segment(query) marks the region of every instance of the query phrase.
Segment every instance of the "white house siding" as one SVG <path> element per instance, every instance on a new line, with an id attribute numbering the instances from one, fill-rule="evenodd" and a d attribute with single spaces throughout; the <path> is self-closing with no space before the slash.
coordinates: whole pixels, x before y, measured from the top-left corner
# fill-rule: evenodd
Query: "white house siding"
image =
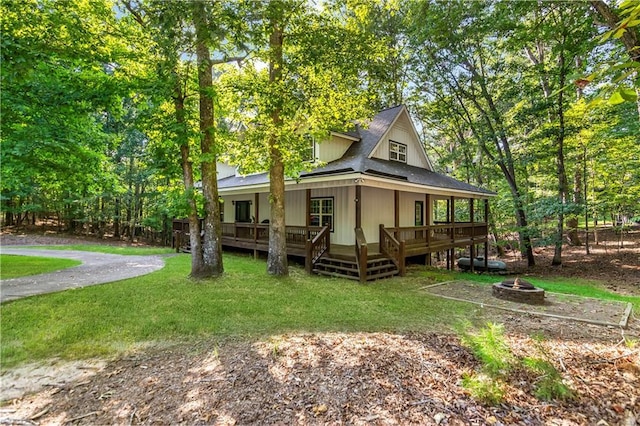
<path id="1" fill-rule="evenodd" d="M 225 163 L 218 162 L 216 165 L 217 173 L 217 178 L 220 179 L 236 175 L 236 167 L 229 165 Z"/>
<path id="2" fill-rule="evenodd" d="M 331 135 L 330 139 L 316 144 L 316 148 L 317 158 L 319 161 L 327 163 L 338 159 L 342 157 L 348 149 L 353 141 L 336 135 Z"/>
<path id="3" fill-rule="evenodd" d="M 420 142 L 416 137 L 412 125 L 406 115 L 402 114 L 386 135 L 384 135 L 381 142 L 373 153 L 371 157 L 389 160 L 389 139 L 401 143 L 407 145 L 407 164 L 418 167 L 429 169 L 424 152 L 421 147 Z"/>
<path id="4" fill-rule="evenodd" d="M 375 243 L 379 242 L 379 224 L 383 224 L 388 227 L 394 227 L 394 191 L 390 190 L 367 187 L 362 187 L 362 227 L 367 243 Z"/>
<path id="5" fill-rule="evenodd" d="M 331 234 L 331 244 L 340 244 L 351 245 L 355 243 L 355 234 L 353 230 L 356 224 L 355 188 L 352 186 L 340 186 L 342 187 L 331 188 L 311 189 L 311 198 L 323 197 L 333 197 L 333 231 Z M 306 191 L 295 191 L 296 194 L 301 194 L 301 201 L 299 205 L 302 209 L 302 225 L 305 224 L 304 215 L 306 211 Z M 294 225 L 287 216 L 287 223 Z M 289 199 L 287 199 L 287 208 L 289 208 Z M 298 209 L 297 205 L 293 208 Z M 289 197 L 289 191 L 286 196 Z M 289 214 L 289 209 L 286 213 Z"/>
<path id="6" fill-rule="evenodd" d="M 404 227 L 411 226 L 415 226 L 415 201 L 422 201 L 423 205 L 423 221 L 426 220 L 426 198 L 424 194 L 404 192 L 400 192 L 399 203 L 400 203 L 399 226 Z"/>

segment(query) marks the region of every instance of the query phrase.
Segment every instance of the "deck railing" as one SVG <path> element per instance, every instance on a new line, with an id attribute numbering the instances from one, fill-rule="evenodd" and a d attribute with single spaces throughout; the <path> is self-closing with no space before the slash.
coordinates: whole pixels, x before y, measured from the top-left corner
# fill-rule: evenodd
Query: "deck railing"
<path id="1" fill-rule="evenodd" d="M 355 228 L 355 236 L 356 240 L 355 247 L 356 262 L 358 266 L 359 276 L 362 283 L 366 282 L 367 276 L 367 269 L 368 251 L 366 239 L 363 232 L 362 228 Z"/>
<path id="2" fill-rule="evenodd" d="M 385 228 L 397 241 L 405 241 L 408 247 L 415 247 L 417 246 L 426 247 L 449 246 L 459 244 L 467 244 L 486 239 L 488 227 L 486 223 L 480 223 L 460 222 L 458 223 L 441 223 L 432 225 L 412 227 L 393 227 Z"/>
<path id="3" fill-rule="evenodd" d="M 316 262 L 326 253 L 330 251 L 330 228 L 326 226 L 321 228 L 315 229 L 318 227 L 311 228 L 308 232 L 309 237 L 306 239 L 305 246 L 305 268 L 309 274 L 313 269 Z M 316 232 L 311 239 L 311 233 Z"/>
<path id="4" fill-rule="evenodd" d="M 398 268 L 400 276 L 404 276 L 406 271 L 405 264 L 405 257 L 406 244 L 404 240 L 398 240 L 392 233 L 391 228 L 387 229 L 380 223 L 379 234 L 379 238 L 380 252 L 392 260 Z M 401 228 L 393 228 L 397 230 Z"/>
<path id="5" fill-rule="evenodd" d="M 229 238 L 238 241 L 252 242 L 268 244 L 269 236 L 269 224 L 239 223 L 222 223 L 222 234 L 223 238 Z M 307 240 L 315 237 L 322 229 L 322 227 L 286 226 L 285 233 L 285 237 L 288 245 L 304 247 Z"/>

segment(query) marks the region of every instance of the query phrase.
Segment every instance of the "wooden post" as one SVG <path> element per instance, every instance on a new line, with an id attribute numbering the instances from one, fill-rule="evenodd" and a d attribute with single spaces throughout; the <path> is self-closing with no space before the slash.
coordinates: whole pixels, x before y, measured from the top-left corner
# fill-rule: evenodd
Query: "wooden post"
<path id="1" fill-rule="evenodd" d="M 400 194 L 398 190 L 394 190 L 394 227 L 398 228 L 400 225 L 400 217 L 399 219 L 400 211 L 400 203 L 399 196 Z M 397 236 L 396 234 L 396 238 L 397 240 Z"/>
<path id="2" fill-rule="evenodd" d="M 311 198 L 311 189 L 306 189 L 305 205 L 306 203 L 305 212 L 306 210 L 305 221 L 306 234 L 305 245 L 305 268 L 308 274 L 312 274 L 312 258 L 311 241 L 309 228 L 310 226 L 310 220 Z"/>
<path id="3" fill-rule="evenodd" d="M 360 185 L 356 185 L 355 190 L 355 212 L 356 216 L 355 219 L 356 228 L 361 228 L 362 226 L 362 188 Z"/>
<path id="4" fill-rule="evenodd" d="M 428 250 L 430 250 L 431 240 L 431 234 L 432 230 L 431 228 L 433 221 L 433 206 L 431 196 L 430 194 L 425 194 L 425 225 L 427 226 L 426 233 L 426 245 Z M 425 263 L 430 267 L 432 263 L 432 255 L 431 251 L 428 251 Z"/>
<path id="5" fill-rule="evenodd" d="M 311 241 L 312 240 L 308 239 L 305 242 L 305 269 L 308 274 L 312 274 L 312 261 L 311 256 L 312 258 L 311 245 Z"/>
<path id="6" fill-rule="evenodd" d="M 474 199 L 469 197 L 469 210 L 471 229 L 471 236 L 470 234 L 471 243 L 469 248 L 470 256 L 470 270 L 472 273 L 475 272 L 474 264 L 475 252 L 474 239 L 475 235 L 474 216 Z"/>
<path id="7" fill-rule="evenodd" d="M 398 243 L 400 243 L 399 256 L 399 275 L 401 276 L 405 276 L 406 274 L 406 258 L 405 241 L 403 240 Z"/>
<path id="8" fill-rule="evenodd" d="M 455 243 L 455 200 L 454 195 L 450 197 L 449 205 L 450 205 L 449 211 L 450 217 L 449 215 L 449 220 L 451 228 L 451 239 L 452 243 Z"/>
<path id="9" fill-rule="evenodd" d="M 484 212 L 485 232 L 484 255 L 484 264 L 485 270 L 488 270 L 488 265 L 489 243 L 488 239 L 489 227 L 489 200 L 485 198 L 484 203 Z"/>
<path id="10" fill-rule="evenodd" d="M 311 189 L 307 189 L 306 192 L 306 213 L 305 226 L 307 229 L 307 233 L 310 226 L 310 219 L 311 199 Z M 308 239 L 308 234 L 307 237 Z"/>
<path id="11" fill-rule="evenodd" d="M 257 244 L 258 246 L 258 234 L 259 212 L 259 193 L 256 192 L 254 195 L 254 218 L 255 216 L 254 225 L 254 259 L 258 257 Z"/>

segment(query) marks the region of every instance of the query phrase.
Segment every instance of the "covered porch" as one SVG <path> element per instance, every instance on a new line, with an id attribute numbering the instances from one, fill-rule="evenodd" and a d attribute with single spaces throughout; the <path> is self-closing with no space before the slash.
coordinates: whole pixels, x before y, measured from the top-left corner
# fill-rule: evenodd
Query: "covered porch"
<path id="1" fill-rule="evenodd" d="M 447 269 L 454 269 L 454 249 L 468 246 L 471 257 L 475 257 L 478 244 L 483 246 L 486 263 L 488 259 L 487 222 L 453 222 L 419 226 L 389 227 L 379 224 L 378 242 L 368 243 L 362 228 L 355 228 L 353 236 L 354 244 L 331 244 L 330 226 L 286 226 L 286 238 L 288 255 L 304 258 L 306 271 L 367 281 L 390 275 L 405 275 L 407 259 L 423 255 L 425 264 L 431 265 L 433 253 L 444 253 Z M 260 252 L 268 252 L 269 240 L 269 223 L 236 223 L 222 222 L 222 243 L 224 247 L 237 248 L 253 250 L 255 257 Z M 190 252 L 187 220 L 174 220 L 174 246 L 177 251 Z"/>

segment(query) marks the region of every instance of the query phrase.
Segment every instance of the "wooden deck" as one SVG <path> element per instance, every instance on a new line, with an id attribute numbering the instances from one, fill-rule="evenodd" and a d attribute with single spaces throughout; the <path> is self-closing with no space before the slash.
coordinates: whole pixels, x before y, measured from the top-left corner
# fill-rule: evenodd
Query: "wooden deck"
<path id="1" fill-rule="evenodd" d="M 328 258 L 353 264 L 353 268 L 362 278 L 362 273 L 367 271 L 367 265 L 383 258 L 391 260 L 397 266 L 399 275 L 404 275 L 406 259 L 410 257 L 425 255 L 438 252 L 447 252 L 447 268 L 453 268 L 453 249 L 461 247 L 469 247 L 473 258 L 476 244 L 484 244 L 486 253 L 488 240 L 487 234 L 488 228 L 486 223 L 472 222 L 463 223 L 440 223 L 427 226 L 386 228 L 380 224 L 379 243 L 367 244 L 361 229 L 357 228 L 354 238 L 354 245 L 339 245 L 330 243 L 330 233 L 327 227 L 286 226 L 287 251 L 289 255 L 305 258 L 307 272 L 316 271 L 315 266 L 321 258 Z M 268 252 L 268 242 L 269 224 L 245 223 L 222 223 L 222 246 L 254 250 L 255 255 L 259 252 Z M 188 222 L 184 220 L 175 220 L 174 225 L 174 242 L 177 250 L 189 251 Z"/>

